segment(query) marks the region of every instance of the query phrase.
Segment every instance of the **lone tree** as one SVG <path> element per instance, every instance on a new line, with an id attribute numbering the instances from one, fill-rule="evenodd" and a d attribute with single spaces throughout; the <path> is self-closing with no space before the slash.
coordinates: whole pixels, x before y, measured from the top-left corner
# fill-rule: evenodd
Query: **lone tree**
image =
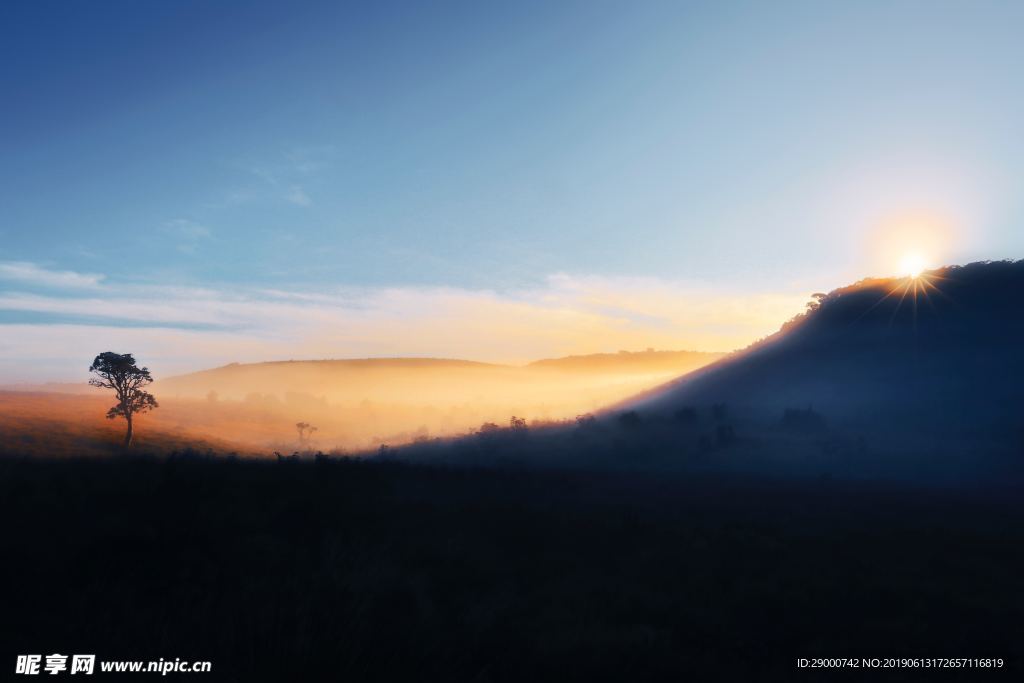
<path id="1" fill-rule="evenodd" d="M 133 416 L 137 413 L 144 413 L 159 406 L 153 395 L 142 389 L 153 381 L 148 367 L 138 368 L 132 354 L 119 354 L 111 352 L 105 352 L 97 355 L 88 370 L 98 376 L 88 382 L 93 386 L 114 390 L 117 404 L 109 409 L 106 418 L 111 419 L 122 416 L 128 424 L 124 442 L 125 449 L 131 445 L 133 437 Z"/>

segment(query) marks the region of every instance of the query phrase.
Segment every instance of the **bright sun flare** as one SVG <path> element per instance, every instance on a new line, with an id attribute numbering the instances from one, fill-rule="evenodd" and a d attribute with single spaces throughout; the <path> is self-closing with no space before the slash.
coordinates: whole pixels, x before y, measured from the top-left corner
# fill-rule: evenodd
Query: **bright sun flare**
<path id="1" fill-rule="evenodd" d="M 900 260 L 900 274 L 907 277 L 916 278 L 928 267 L 924 259 L 919 253 L 908 253 Z"/>

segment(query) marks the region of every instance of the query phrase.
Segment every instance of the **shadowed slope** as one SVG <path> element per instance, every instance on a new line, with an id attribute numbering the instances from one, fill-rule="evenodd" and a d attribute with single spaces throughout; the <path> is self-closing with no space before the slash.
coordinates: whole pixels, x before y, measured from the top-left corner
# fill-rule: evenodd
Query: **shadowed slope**
<path id="1" fill-rule="evenodd" d="M 784 325 L 780 332 L 734 355 L 639 397 L 628 405 L 644 411 L 670 412 L 686 405 L 726 404 L 743 414 L 779 418 L 785 409 L 811 407 L 842 424 L 893 429 L 929 429 L 947 433 L 1008 435 L 1024 413 L 1024 356 L 1020 353 L 1024 345 L 1024 265 L 1023 261 L 973 264 L 930 271 L 917 278 L 867 280 L 817 297 L 806 314 Z"/>

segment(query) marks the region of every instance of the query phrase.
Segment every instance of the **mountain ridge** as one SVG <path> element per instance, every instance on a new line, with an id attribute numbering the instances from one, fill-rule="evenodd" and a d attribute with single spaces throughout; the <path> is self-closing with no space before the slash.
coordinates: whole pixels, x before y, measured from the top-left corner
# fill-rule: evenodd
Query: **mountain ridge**
<path id="1" fill-rule="evenodd" d="M 661 411 L 676 409 L 688 403 L 727 403 L 763 414 L 810 406 L 847 418 L 864 418 L 881 411 L 914 424 L 940 423 L 1007 425 L 1010 417 L 1024 407 L 1017 378 L 1024 376 L 1024 365 L 1017 350 L 1024 344 L 1024 261 L 1008 260 L 965 264 L 926 271 L 916 278 L 870 278 L 815 296 L 808 310 L 783 324 L 778 332 L 703 367 L 618 404 L 613 408 Z"/>

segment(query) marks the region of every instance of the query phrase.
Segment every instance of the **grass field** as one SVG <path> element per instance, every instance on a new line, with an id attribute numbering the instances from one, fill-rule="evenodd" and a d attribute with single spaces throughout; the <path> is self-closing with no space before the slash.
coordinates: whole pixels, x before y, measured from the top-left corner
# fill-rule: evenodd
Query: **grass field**
<path id="1" fill-rule="evenodd" d="M 479 681 L 570 680 L 820 680 L 821 672 L 797 671 L 798 657 L 1000 657 L 1019 674 L 1024 606 L 1024 508 L 1013 498 L 932 492 L 890 486 L 819 481 L 798 483 L 706 475 L 597 474 L 499 469 L 451 469 L 359 460 L 279 463 L 181 457 L 165 459 L 136 458 L 51 461 L 19 458 L 0 460 L 0 511 L 8 553 L 0 568 L 5 653 L 96 652 L 101 659 L 203 659 L 214 663 L 205 680 L 418 680 Z M 992 672 L 959 672 L 967 680 L 990 680 Z"/>

